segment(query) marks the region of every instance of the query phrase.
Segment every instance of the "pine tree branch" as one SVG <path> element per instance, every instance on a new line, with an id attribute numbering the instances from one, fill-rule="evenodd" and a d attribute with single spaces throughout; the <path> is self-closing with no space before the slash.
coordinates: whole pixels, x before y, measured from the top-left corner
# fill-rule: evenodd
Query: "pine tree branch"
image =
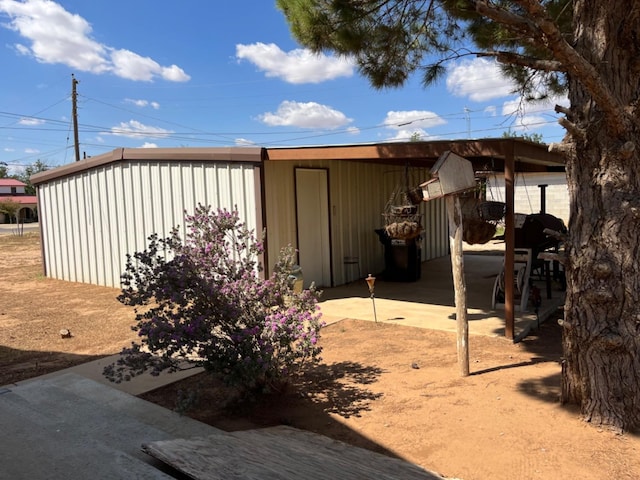
<path id="1" fill-rule="evenodd" d="M 560 105 L 556 105 L 553 110 L 557 113 L 561 113 L 567 116 L 567 117 L 571 117 L 573 114 L 573 112 L 569 109 Z"/>
<path id="2" fill-rule="evenodd" d="M 566 71 L 581 81 L 584 87 L 602 110 L 607 120 L 607 124 L 617 133 L 624 132 L 631 122 L 624 113 L 623 106 L 616 100 L 595 68 L 565 40 L 561 32 L 542 4 L 537 0 L 514 0 L 529 13 L 530 17 L 542 34 L 545 42 L 545 47 L 552 51 L 556 59 L 565 65 Z M 486 0 L 479 0 L 477 4 L 486 4 Z"/>
<path id="3" fill-rule="evenodd" d="M 584 141 L 586 137 L 585 131 L 572 122 L 565 118 L 562 117 L 558 119 L 558 123 L 566 129 L 569 134 L 573 137 L 574 141 Z"/>
<path id="4" fill-rule="evenodd" d="M 527 18 L 513 13 L 507 10 L 494 7 L 489 4 L 486 0 L 472 0 L 471 3 L 475 6 L 475 10 L 481 15 L 491 19 L 498 23 L 523 31 L 525 31 L 531 35 L 534 35 L 537 29 L 537 26 Z"/>
<path id="5" fill-rule="evenodd" d="M 521 66 L 543 71 L 552 72 L 566 72 L 566 69 L 562 63 L 557 61 L 540 59 L 517 54 L 517 53 L 502 51 L 494 51 L 490 52 L 483 52 L 477 56 L 489 56 L 494 57 L 501 63 Z"/>

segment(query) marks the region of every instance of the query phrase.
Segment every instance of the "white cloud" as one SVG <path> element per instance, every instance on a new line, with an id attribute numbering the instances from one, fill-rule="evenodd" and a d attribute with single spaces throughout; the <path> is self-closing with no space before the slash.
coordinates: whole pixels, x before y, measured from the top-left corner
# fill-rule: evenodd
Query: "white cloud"
<path id="1" fill-rule="evenodd" d="M 36 154 L 40 153 L 40 150 L 32 148 L 26 148 L 24 151 L 24 153 L 29 154 Z"/>
<path id="2" fill-rule="evenodd" d="M 157 77 L 174 82 L 187 82 L 190 78 L 182 69 L 175 65 L 164 67 L 148 57 L 144 57 L 125 49 L 117 49 L 96 41 L 92 37 L 92 28 L 89 22 L 80 16 L 69 12 L 53 0 L 0 0 L 0 12 L 10 17 L 5 27 L 16 32 L 31 43 L 27 45 L 18 43 L 13 46 L 19 54 L 31 56 L 41 63 L 56 64 L 64 64 L 76 70 L 97 74 L 112 73 L 123 78 L 138 81 L 151 81 Z"/>
<path id="3" fill-rule="evenodd" d="M 8 152 L 14 152 L 15 150 L 15 149 L 7 147 L 6 146 L 3 150 L 3 151 Z"/>
<path id="4" fill-rule="evenodd" d="M 286 53 L 274 44 L 255 43 L 250 45 L 236 44 L 236 59 L 241 60 L 246 60 L 253 64 L 268 77 L 279 78 L 291 84 L 319 83 L 341 77 L 351 77 L 354 72 L 354 64 L 348 58 L 332 57 L 321 54 L 315 54 L 307 49 L 294 49 Z"/>
<path id="5" fill-rule="evenodd" d="M 146 142 L 139 148 L 158 148 L 158 145 L 154 143 Z"/>
<path id="6" fill-rule="evenodd" d="M 346 125 L 352 122 L 352 119 L 348 118 L 342 113 L 328 106 L 319 104 L 314 102 L 308 102 L 304 103 L 292 101 L 283 101 L 279 106 L 275 113 L 268 112 L 258 117 L 260 121 L 270 126 L 292 126 L 304 128 L 323 129 L 335 129 Z"/>
<path id="7" fill-rule="evenodd" d="M 45 122 L 44 120 L 31 117 L 24 117 L 20 119 L 18 123 L 21 125 L 30 126 L 35 126 L 44 124 Z"/>
<path id="8" fill-rule="evenodd" d="M 135 120 L 131 120 L 128 122 L 121 122 L 118 126 L 112 127 L 109 133 L 116 136 L 121 136 L 133 138 L 164 138 L 175 132 L 167 130 L 157 127 L 147 126 Z"/>
<path id="9" fill-rule="evenodd" d="M 169 67 L 162 67 L 162 71 L 161 76 L 166 80 L 176 82 L 184 82 L 190 80 L 190 76 L 185 73 L 183 69 L 174 64 Z"/>
<path id="10" fill-rule="evenodd" d="M 522 98 L 518 96 L 518 98 L 510 100 L 504 102 L 502 108 L 502 115 L 516 115 L 520 113 L 522 114 L 526 105 Z"/>
<path id="11" fill-rule="evenodd" d="M 255 145 L 255 142 L 247 139 L 241 138 L 236 138 L 234 141 L 235 145 L 240 146 L 251 146 Z"/>
<path id="12" fill-rule="evenodd" d="M 147 100 L 143 100 L 129 99 L 128 98 L 124 100 L 126 103 L 130 103 L 136 106 L 140 107 L 144 107 L 148 105 L 148 101 Z"/>
<path id="13" fill-rule="evenodd" d="M 428 111 L 422 111 L 414 110 L 412 111 L 389 111 L 387 114 L 383 123 L 386 127 L 396 130 L 404 130 L 428 128 L 448 123 L 435 113 Z M 405 128 L 410 125 L 409 129 Z"/>
<path id="14" fill-rule="evenodd" d="M 471 101 L 479 102 L 512 95 L 515 87 L 512 80 L 506 77 L 501 71 L 497 62 L 483 58 L 477 58 L 473 60 L 462 61 L 450 71 L 446 81 L 447 90 L 452 94 L 459 97 L 469 97 Z"/>
<path id="15" fill-rule="evenodd" d="M 156 110 L 160 108 L 160 104 L 158 102 L 145 100 L 143 99 L 130 99 L 129 98 L 125 99 L 125 103 L 130 103 L 138 107 L 144 108 L 145 107 L 149 106 L 154 109 L 156 109 Z"/>
<path id="16" fill-rule="evenodd" d="M 436 138 L 424 130 L 420 128 L 415 128 L 411 129 L 403 129 L 397 130 L 395 136 L 389 138 L 386 140 L 401 141 L 408 141 L 412 140 L 416 138 L 423 141 L 427 140 L 432 140 Z"/>
<path id="17" fill-rule="evenodd" d="M 483 111 L 491 116 L 496 116 L 497 108 L 494 106 L 487 106 Z"/>
<path id="18" fill-rule="evenodd" d="M 359 128 L 355 127 L 348 127 L 346 130 L 347 133 L 353 135 L 358 135 L 362 132 L 361 131 Z"/>
<path id="19" fill-rule="evenodd" d="M 542 101 L 528 101 L 520 97 L 510 100 L 504 102 L 502 108 L 502 115 L 506 117 L 513 117 L 513 123 L 510 128 L 517 131 L 530 131 L 542 128 L 550 122 L 556 123 L 550 116 L 543 116 L 542 113 L 548 113 L 556 104 L 568 106 L 569 102 L 567 96 L 562 97 L 550 97 Z"/>

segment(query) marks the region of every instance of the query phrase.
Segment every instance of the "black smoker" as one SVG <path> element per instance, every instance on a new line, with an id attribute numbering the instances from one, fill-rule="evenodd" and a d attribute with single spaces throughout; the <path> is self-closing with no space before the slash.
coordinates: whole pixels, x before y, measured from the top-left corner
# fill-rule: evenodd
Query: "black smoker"
<path id="1" fill-rule="evenodd" d="M 384 229 L 376 229 L 375 232 L 378 236 L 380 241 L 384 246 L 385 266 L 383 277 L 385 281 L 408 282 L 417 281 L 421 275 L 421 251 L 420 236 L 408 239 L 398 239 L 390 237 Z"/>
<path id="2" fill-rule="evenodd" d="M 543 231 L 547 229 L 566 234 L 567 228 L 562 220 L 550 214 L 544 213 L 526 215 L 524 222 L 520 227 L 516 227 L 514 233 L 514 243 L 515 249 L 532 249 L 533 269 L 538 269 L 544 266 L 544 260 L 538 260 L 538 253 L 545 251 L 557 251 L 561 242 L 556 238 L 548 235 Z M 563 271 L 560 270 L 559 262 L 553 260 L 553 279 L 561 284 L 562 291 L 566 286 L 566 279 Z M 550 296 L 549 289 L 550 287 L 548 283 L 547 288 L 547 296 Z"/>
<path id="3" fill-rule="evenodd" d="M 533 249 L 533 259 L 537 258 L 538 253 L 543 251 L 557 248 L 559 244 L 559 240 L 544 233 L 545 228 L 566 234 L 567 230 L 562 220 L 550 214 L 544 213 L 526 215 L 524 222 L 520 226 L 515 228 L 514 248 L 519 249 Z"/>

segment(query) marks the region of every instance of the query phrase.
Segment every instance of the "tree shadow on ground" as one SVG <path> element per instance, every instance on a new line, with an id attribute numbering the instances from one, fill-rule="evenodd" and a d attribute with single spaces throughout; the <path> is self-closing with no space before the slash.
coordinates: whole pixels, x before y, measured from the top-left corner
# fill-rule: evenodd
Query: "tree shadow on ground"
<path id="1" fill-rule="evenodd" d="M 497 366 L 472 372 L 471 375 L 480 375 L 491 372 L 507 369 L 523 367 L 544 363 L 560 363 L 562 359 L 562 328 L 558 323 L 556 318 L 551 318 L 542 324 L 536 329 L 518 343 L 519 346 L 532 355 L 529 360 L 515 363 Z"/>
<path id="2" fill-rule="evenodd" d="M 554 403 L 560 403 L 561 384 L 562 338 L 562 328 L 558 322 L 559 315 L 556 315 L 548 319 L 521 341 L 520 345 L 528 352 L 534 355 L 528 364 L 533 364 L 545 362 L 552 362 L 558 364 L 557 373 L 548 376 L 524 379 L 518 383 L 517 388 L 522 393 L 542 401 Z"/>
<path id="3" fill-rule="evenodd" d="M 301 395 L 305 395 L 313 401 L 323 412 L 335 414 L 345 418 L 353 416 L 359 416 L 362 411 L 369 410 L 370 402 L 381 397 L 382 393 L 375 393 L 363 387 L 373 384 L 383 372 L 379 367 L 365 366 L 358 363 L 346 361 L 328 365 L 320 364 L 305 371 L 297 388 Z"/>
<path id="4" fill-rule="evenodd" d="M 198 391 L 192 396 L 198 399 L 185 414 L 191 417 L 225 431 L 237 431 L 281 425 L 285 425 L 318 433 L 334 439 L 392 457 L 399 457 L 379 444 L 355 431 L 340 421 L 370 410 L 372 402 L 384 395 L 370 388 L 384 372 L 379 367 L 363 365 L 357 362 L 345 361 L 328 365 L 322 364 L 306 367 L 302 373 L 294 378 L 288 388 L 282 392 L 264 395 L 252 400 L 243 400 L 233 396 L 237 393 L 203 373 L 144 394 L 139 397 L 175 410 L 177 398 L 185 398 L 185 391 Z"/>
<path id="5" fill-rule="evenodd" d="M 64 352 L 20 350 L 0 345 L 0 386 L 7 385 L 26 380 L 105 357 L 107 355 L 81 355 Z"/>

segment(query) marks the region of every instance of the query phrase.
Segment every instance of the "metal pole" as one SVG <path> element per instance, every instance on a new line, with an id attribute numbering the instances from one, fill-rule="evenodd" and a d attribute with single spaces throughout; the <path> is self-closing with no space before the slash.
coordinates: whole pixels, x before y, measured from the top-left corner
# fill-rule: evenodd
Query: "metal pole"
<path id="1" fill-rule="evenodd" d="M 374 291 L 375 282 L 376 278 L 369 274 L 367 278 L 365 279 L 367 283 L 370 293 L 370 295 L 372 302 L 373 305 L 374 319 L 377 324 L 377 316 L 375 304 Z"/>
<path id="2" fill-rule="evenodd" d="M 540 184 L 538 186 L 540 190 L 540 213 L 545 214 L 546 212 L 546 187 L 548 187 L 548 184 Z"/>

